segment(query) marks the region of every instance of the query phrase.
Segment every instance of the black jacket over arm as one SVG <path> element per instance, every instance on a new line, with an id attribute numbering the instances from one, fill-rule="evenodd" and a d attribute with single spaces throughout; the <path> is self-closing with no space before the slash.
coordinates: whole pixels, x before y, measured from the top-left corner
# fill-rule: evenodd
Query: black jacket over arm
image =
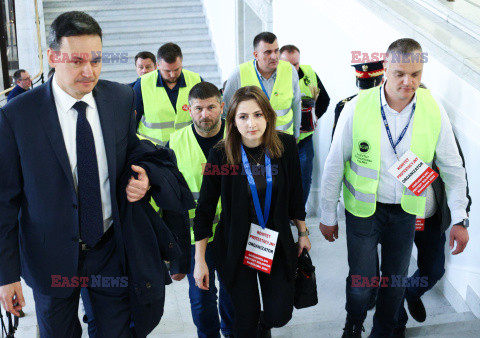
<path id="1" fill-rule="evenodd" d="M 212 224 L 219 196 L 221 197 L 222 211 L 219 224 L 216 229 L 213 243 L 215 254 L 216 266 L 227 289 L 231 288 L 235 273 L 237 269 L 243 261 L 250 226 L 249 217 L 249 189 L 247 177 L 242 173 L 241 164 L 235 169 L 231 169 L 227 175 L 204 175 L 194 221 L 194 234 L 197 241 L 212 236 Z M 283 250 L 287 258 L 285 262 L 290 278 L 294 278 L 297 257 L 295 245 L 288 220 L 295 219 L 304 220 L 306 216 L 302 198 L 303 194 L 299 158 L 295 139 L 290 135 L 279 133 L 281 139 L 284 145 L 284 152 L 281 158 L 272 159 L 272 172 L 276 186 L 273 190 L 272 203 L 269 216 L 272 221 L 272 229 L 279 232 L 276 251 Z M 213 166 L 227 167 L 225 149 L 218 146 L 211 151 L 207 162 Z"/>
<path id="2" fill-rule="evenodd" d="M 124 240 L 127 264 L 128 284 L 136 337 L 146 337 L 158 324 L 163 314 L 165 295 L 165 286 L 172 282 L 164 262 L 166 260 L 171 261 L 187 254 L 189 262 L 190 246 L 190 232 L 188 222 L 188 210 L 194 207 L 194 201 L 187 184 L 175 163 L 175 155 L 170 149 L 162 148 L 157 149 L 151 142 L 142 140 L 144 152 L 132 152 L 130 160 L 121 176 L 118 197 L 122 233 Z M 125 189 L 128 184 L 129 178 L 136 175 L 131 169 L 132 164 L 139 165 L 146 170 L 151 186 L 148 194 L 139 201 L 132 203 L 128 202 Z M 155 200 L 156 204 L 165 211 L 175 212 L 178 217 L 171 219 L 167 226 L 150 204 L 150 195 Z"/>

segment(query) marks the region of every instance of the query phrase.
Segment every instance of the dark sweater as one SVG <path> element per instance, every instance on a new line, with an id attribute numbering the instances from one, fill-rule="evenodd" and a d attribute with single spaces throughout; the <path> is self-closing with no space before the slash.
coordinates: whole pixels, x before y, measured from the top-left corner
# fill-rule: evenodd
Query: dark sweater
<path id="1" fill-rule="evenodd" d="M 222 210 L 219 224 L 216 229 L 213 243 L 217 268 L 227 288 L 231 287 L 236 270 L 242 263 L 251 222 L 251 199 L 247 177 L 242 172 L 241 165 L 236 170 L 232 170 L 226 175 L 204 175 L 194 221 L 194 234 L 197 241 L 212 236 L 212 230 L 211 226 L 215 213 L 217 201 L 221 196 Z M 278 251 L 282 250 L 287 258 L 285 262 L 289 277 L 293 279 L 296 267 L 296 249 L 289 223 L 291 219 L 304 220 L 306 215 L 303 203 L 300 164 L 295 139 L 290 135 L 279 133 L 280 138 L 284 146 L 284 152 L 281 158 L 271 160 L 274 179 L 274 184 L 271 207 L 267 227 L 279 232 L 277 246 L 274 261 Z M 226 156 L 224 147 L 216 147 L 211 151 L 207 162 L 214 166 L 221 166 L 226 165 Z M 259 197 L 263 206 L 264 198 Z"/>

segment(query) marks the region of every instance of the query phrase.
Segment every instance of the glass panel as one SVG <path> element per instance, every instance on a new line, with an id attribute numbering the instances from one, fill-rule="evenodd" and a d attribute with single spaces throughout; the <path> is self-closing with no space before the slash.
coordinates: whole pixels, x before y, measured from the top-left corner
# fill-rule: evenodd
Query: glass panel
<path id="1" fill-rule="evenodd" d="M 12 86 L 12 78 L 13 74 L 19 67 L 17 43 L 16 33 L 14 0 L 0 0 L 1 11 L 0 9 L 2 24 L 0 28 L 4 30 L 1 35 L 6 37 L 6 41 L 2 41 L 2 56 L 7 60 L 2 60 L 2 72 L 8 74 L 8 82 L 4 84 L 5 88 Z"/>

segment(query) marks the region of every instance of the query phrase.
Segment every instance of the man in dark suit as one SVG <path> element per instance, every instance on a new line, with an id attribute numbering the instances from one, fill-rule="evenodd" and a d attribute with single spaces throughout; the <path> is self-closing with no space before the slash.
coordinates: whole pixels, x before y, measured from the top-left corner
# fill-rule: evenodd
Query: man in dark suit
<path id="1" fill-rule="evenodd" d="M 47 55 L 50 66 L 56 69 L 55 74 L 47 83 L 17 98 L 0 110 L 0 228 L 0 300 L 4 308 L 16 315 L 25 305 L 20 279 L 21 275 L 32 288 L 41 337 L 81 337 L 81 329 L 78 316 L 80 287 L 87 285 L 100 337 L 128 337 L 131 311 L 125 274 L 125 255 L 116 196 L 118 180 L 131 153 L 141 151 L 142 146 L 135 134 L 134 95 L 130 87 L 99 79 L 101 68 L 102 32 L 97 22 L 90 16 L 82 12 L 66 12 L 56 18 L 51 26 Z M 134 202 L 142 199 L 150 185 L 146 171 L 142 167 L 132 165 L 138 177 L 130 179 L 126 192 L 129 201 Z"/>
<path id="2" fill-rule="evenodd" d="M 13 75 L 13 79 L 15 84 L 15 86 L 9 94 L 7 98 L 7 102 L 8 102 L 17 96 L 28 91 L 31 87 L 32 85 L 32 81 L 29 74 L 26 70 L 22 69 L 18 69 Z"/>

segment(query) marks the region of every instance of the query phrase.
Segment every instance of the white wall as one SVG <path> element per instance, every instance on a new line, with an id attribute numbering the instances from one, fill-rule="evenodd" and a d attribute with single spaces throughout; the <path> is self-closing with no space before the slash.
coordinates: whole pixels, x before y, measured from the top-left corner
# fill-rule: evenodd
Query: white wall
<path id="1" fill-rule="evenodd" d="M 19 67 L 28 71 L 32 78 L 40 72 L 40 64 L 38 54 L 38 47 L 36 26 L 35 17 L 35 8 L 32 0 L 15 0 L 16 22 L 16 26 L 18 46 Z M 40 23 L 41 40 L 43 40 L 43 44 L 45 44 L 45 37 L 43 17 L 42 1 L 38 0 Z M 44 66 L 46 64 L 44 59 Z"/>
<path id="2" fill-rule="evenodd" d="M 209 27 L 215 50 L 222 76 L 222 82 L 226 80 L 234 68 L 237 64 L 236 55 L 236 23 L 235 4 L 236 0 L 203 0 L 205 12 L 209 23 Z"/>
<path id="3" fill-rule="evenodd" d="M 318 1 L 314 0 L 295 0 L 295 7 L 290 0 L 275 0 L 273 4 L 274 8 L 274 32 L 278 37 L 280 45 L 294 44 L 301 49 L 301 62 L 312 65 L 317 72 L 331 98 L 330 106 L 326 114 L 321 120 L 315 139 L 316 157 L 312 190 L 308 205 L 309 216 L 318 214 L 318 198 L 322 169 L 329 148 L 334 109 L 337 101 L 356 93 L 354 70 L 351 66 L 351 51 L 359 50 L 367 52 L 384 52 L 391 42 L 403 36 L 355 0 Z M 428 62 L 425 66 L 422 80 L 445 107 L 449 115 L 463 150 L 469 175 L 470 192 L 473 202 L 470 218 L 470 242 L 465 252 L 457 256 L 448 255 L 446 277 L 465 300 L 467 284 L 480 296 L 480 213 L 480 178 L 476 173 L 480 165 L 480 158 L 477 154 L 480 142 L 477 136 L 480 129 L 480 91 L 474 88 L 435 59 L 435 55 L 429 53 Z"/>

